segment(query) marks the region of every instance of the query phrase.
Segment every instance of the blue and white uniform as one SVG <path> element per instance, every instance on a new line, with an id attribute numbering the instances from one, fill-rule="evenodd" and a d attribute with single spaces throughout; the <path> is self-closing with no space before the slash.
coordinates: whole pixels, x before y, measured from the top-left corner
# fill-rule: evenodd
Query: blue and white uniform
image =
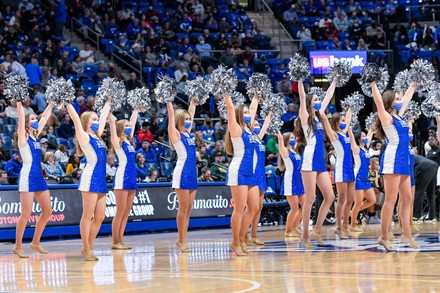
<path id="1" fill-rule="evenodd" d="M 414 155 L 415 155 L 411 146 L 409 146 L 409 158 L 410 176 L 411 186 L 415 186 L 415 181 L 414 164 Z"/>
<path id="2" fill-rule="evenodd" d="M 119 165 L 115 173 L 114 180 L 114 189 L 133 190 L 137 190 L 136 175 L 136 171 L 135 160 L 136 152 L 133 146 L 130 141 L 124 140 L 119 148 L 115 150 L 118 160 Z"/>
<path id="3" fill-rule="evenodd" d="M 27 142 L 19 146 L 20 153 L 23 163 L 19 178 L 19 192 L 39 192 L 43 191 L 48 190 L 47 184 L 44 179 L 41 166 L 42 158 L 41 146 L 39 140 L 31 135 L 28 135 Z"/>
<path id="4" fill-rule="evenodd" d="M 352 158 L 351 143 L 348 135 L 337 132 L 338 140 L 331 142 L 336 152 L 336 162 L 334 172 L 334 179 L 336 183 L 345 182 L 353 182 L 355 178 L 354 177 L 353 160 Z"/>
<path id="5" fill-rule="evenodd" d="M 303 155 L 302 162 L 301 170 L 307 171 L 322 172 L 326 172 L 327 170 L 325 162 L 324 137 L 324 129 L 322 124 L 315 116 L 314 123 L 315 129 L 314 133 L 311 128 L 309 133 L 309 125 L 303 125 L 302 127 L 306 140 L 306 144 Z"/>
<path id="6" fill-rule="evenodd" d="M 258 184 L 259 190 L 265 191 L 267 190 L 267 186 L 265 170 L 265 156 L 266 148 L 264 142 L 255 135 L 257 143 L 256 144 L 256 150 L 258 159 L 257 162 L 256 171 L 256 175 L 255 175 L 258 181 Z"/>
<path id="7" fill-rule="evenodd" d="M 387 138 L 388 142 L 383 153 L 382 158 L 380 161 L 380 174 L 394 174 L 410 176 L 409 159 L 409 128 L 405 120 L 399 117 L 392 116 L 393 120 L 392 124 L 386 127 L 382 127 Z"/>
<path id="8" fill-rule="evenodd" d="M 230 186 L 246 185 L 247 186 L 254 186 L 258 185 L 258 179 L 255 175 L 258 156 L 255 150 L 255 145 L 257 142 L 255 137 L 249 129 L 245 128 L 242 133 L 240 137 L 231 138 L 234 154 L 233 158 L 230 164 L 227 175 L 227 185 Z"/>
<path id="9" fill-rule="evenodd" d="M 177 154 L 177 162 L 173 173 L 172 188 L 178 189 L 193 190 L 197 190 L 197 177 L 196 154 L 195 141 L 193 137 L 188 133 L 180 133 L 180 139 L 177 143 L 173 144 Z"/>
<path id="10" fill-rule="evenodd" d="M 355 155 L 354 154 L 355 170 L 354 169 L 355 177 L 355 190 L 367 190 L 371 188 L 372 188 L 371 182 L 369 181 L 368 176 L 370 160 L 370 156 L 367 150 L 360 146 L 360 150 L 359 154 Z"/>
<path id="11" fill-rule="evenodd" d="M 285 172 L 281 188 L 280 195 L 291 196 L 289 195 L 296 196 L 304 194 L 304 190 L 301 173 L 300 174 L 301 168 L 301 158 L 298 153 L 289 150 L 289 157 L 283 157 L 283 161 L 285 166 Z"/>
<path id="12" fill-rule="evenodd" d="M 81 175 L 78 190 L 87 192 L 100 193 L 107 193 L 106 174 L 106 147 L 104 143 L 99 138 L 94 135 L 89 135 L 89 143 L 81 148 L 85 156 L 87 161 L 84 169 Z"/>

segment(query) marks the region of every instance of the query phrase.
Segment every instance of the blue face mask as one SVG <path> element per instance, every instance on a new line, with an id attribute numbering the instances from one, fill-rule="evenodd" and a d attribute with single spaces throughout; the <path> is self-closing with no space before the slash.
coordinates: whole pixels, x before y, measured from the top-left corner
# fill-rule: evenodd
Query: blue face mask
<path id="1" fill-rule="evenodd" d="M 363 144 L 367 144 L 369 140 L 367 139 L 369 138 L 366 137 L 362 138 L 362 142 Z"/>
<path id="2" fill-rule="evenodd" d="M 128 136 L 130 136 L 132 132 L 132 128 L 130 127 L 125 127 L 124 129 L 124 133 Z"/>
<path id="3" fill-rule="evenodd" d="M 412 141 L 414 137 L 413 134 L 409 134 L 409 141 Z"/>
<path id="4" fill-rule="evenodd" d="M 346 129 L 347 125 L 346 123 L 340 123 L 339 128 L 340 126 L 341 131 L 342 130 Z"/>
<path id="5" fill-rule="evenodd" d="M 32 120 L 30 123 L 30 127 L 35 130 L 38 130 L 39 126 L 39 121 L 35 119 L 36 120 Z"/>
<path id="6" fill-rule="evenodd" d="M 90 128 L 93 132 L 97 132 L 99 129 L 99 122 L 92 122 L 91 126 L 90 124 Z"/>
<path id="7" fill-rule="evenodd" d="M 191 128 L 192 124 L 192 122 L 190 121 L 185 121 L 184 126 L 185 129 Z"/>
<path id="8" fill-rule="evenodd" d="M 258 135 L 259 133 L 260 135 L 261 129 L 260 127 L 254 127 L 254 133 Z"/>
<path id="9" fill-rule="evenodd" d="M 290 142 L 289 143 L 291 147 L 294 147 L 296 143 L 296 140 L 294 139 L 290 139 Z"/>
<path id="10" fill-rule="evenodd" d="M 244 116 L 244 122 L 245 124 L 249 124 L 251 121 L 251 115 L 247 114 L 245 115 Z"/>
<path id="11" fill-rule="evenodd" d="M 320 110 L 322 105 L 321 106 L 321 102 L 315 102 L 314 104 L 314 108 L 317 112 L 318 111 Z"/>
<path id="12" fill-rule="evenodd" d="M 402 108 L 403 104 L 401 101 L 395 101 L 394 105 L 394 109 L 397 111 L 398 111 Z"/>

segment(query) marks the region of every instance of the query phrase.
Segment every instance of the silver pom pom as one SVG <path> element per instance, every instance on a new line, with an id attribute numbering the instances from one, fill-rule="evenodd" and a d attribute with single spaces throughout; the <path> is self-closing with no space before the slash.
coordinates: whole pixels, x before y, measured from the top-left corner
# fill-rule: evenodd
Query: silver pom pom
<path id="1" fill-rule="evenodd" d="M 284 99 L 284 96 L 280 94 L 276 94 L 272 93 L 267 99 L 266 101 L 262 106 L 260 114 L 263 119 L 266 118 L 270 110 L 272 111 L 270 124 L 269 125 L 267 131 L 268 134 L 275 135 L 279 132 L 281 127 L 284 124 L 280 117 L 287 111 L 287 106 Z"/>
<path id="2" fill-rule="evenodd" d="M 75 98 L 75 90 L 72 84 L 70 79 L 66 80 L 62 77 L 58 79 L 49 81 L 46 90 L 46 97 L 47 101 L 55 103 L 53 105 L 60 107 L 73 102 Z"/>
<path id="3" fill-rule="evenodd" d="M 127 98 L 127 102 L 133 109 L 137 108 L 140 112 L 146 112 L 151 106 L 151 100 L 149 96 L 149 90 L 143 87 L 144 88 L 137 88 L 133 90 L 128 91 Z"/>
<path id="4" fill-rule="evenodd" d="M 237 86 L 238 82 L 237 77 L 231 68 L 226 70 L 221 64 L 218 68 L 213 71 L 207 84 L 207 88 L 210 93 L 217 97 L 224 97 L 225 95 L 229 95 L 234 92 Z"/>
<path id="5" fill-rule="evenodd" d="M 257 93 L 259 97 L 259 104 L 263 104 L 265 100 L 271 93 L 272 89 L 272 85 L 270 80 L 266 74 L 258 73 L 254 73 L 250 78 L 246 85 L 247 91 L 247 95 L 252 99 L 255 93 Z"/>
<path id="6" fill-rule="evenodd" d="M 321 87 L 314 86 L 309 89 L 308 94 L 313 94 L 318 96 L 321 101 L 323 101 L 325 97 L 325 93 L 326 94 L 322 89 Z"/>
<path id="7" fill-rule="evenodd" d="M 159 103 L 163 103 L 172 102 L 177 94 L 176 83 L 176 81 L 172 78 L 168 76 L 162 76 L 158 78 L 160 80 L 157 86 L 154 90 L 154 92 L 156 96 L 156 101 Z"/>
<path id="8" fill-rule="evenodd" d="M 342 60 L 329 68 L 329 71 L 326 77 L 330 83 L 333 82 L 333 81 L 335 77 L 339 78 L 337 80 L 336 87 L 341 87 L 345 85 L 350 79 L 352 75 L 353 71 L 351 64 L 348 61 Z"/>
<path id="9" fill-rule="evenodd" d="M 209 92 L 207 88 L 206 83 L 202 77 L 197 75 L 196 79 L 189 81 L 187 81 L 185 89 L 185 93 L 189 98 L 190 99 L 195 99 L 198 105 L 202 105 L 206 103 L 206 102 L 209 98 Z"/>
<path id="10" fill-rule="evenodd" d="M 422 103 L 421 106 L 422 113 L 427 117 L 430 118 L 434 118 L 438 116 L 440 116 L 440 105 L 433 97 L 425 99 Z"/>
<path id="11" fill-rule="evenodd" d="M 388 82 L 389 78 L 389 74 L 385 68 L 380 68 L 377 64 L 371 63 L 367 63 L 362 72 L 361 77 L 358 81 L 361 86 L 363 93 L 371 98 L 372 96 L 371 82 L 375 81 L 379 91 L 381 94 L 386 89 Z"/>
<path id="12" fill-rule="evenodd" d="M 226 107 L 225 100 L 226 99 L 222 98 L 218 101 L 217 106 L 217 108 L 222 119 L 227 120 L 228 118 L 227 108 Z M 244 104 L 246 100 L 244 96 L 241 93 L 237 92 L 234 91 L 230 96 L 232 101 L 235 106 L 238 105 L 242 105 Z"/>
<path id="13" fill-rule="evenodd" d="M 417 84 L 418 89 L 422 91 L 427 91 L 431 86 L 434 82 L 435 76 L 435 72 L 434 68 L 432 64 L 426 60 L 422 59 L 418 59 L 411 64 L 411 68 L 409 72 L 411 81 L 415 81 Z"/>
<path id="14" fill-rule="evenodd" d="M 341 101 L 341 107 L 344 112 L 347 112 L 348 108 L 352 109 L 353 116 L 358 114 L 365 106 L 365 99 L 363 95 L 356 91 L 352 94 L 347 96 L 345 100 Z"/>
<path id="15" fill-rule="evenodd" d="M 414 121 L 418 119 L 420 117 L 421 113 L 421 109 L 420 105 L 416 102 L 414 101 L 410 101 L 403 115 L 403 118 L 406 120 L 410 120 Z"/>
<path id="16" fill-rule="evenodd" d="M 374 129 L 377 118 L 378 117 L 377 112 L 373 112 L 366 118 L 365 123 L 367 132 L 370 129 Z"/>
<path id="17" fill-rule="evenodd" d="M 28 87 L 29 81 L 27 78 L 23 78 L 17 75 L 15 75 L 7 78 L 5 82 L 5 87 L 3 92 L 8 99 L 12 102 L 24 102 L 27 98 L 29 96 Z"/>
<path id="18" fill-rule="evenodd" d="M 291 58 L 289 63 L 288 66 L 289 70 L 288 74 L 290 78 L 290 80 L 295 81 L 302 81 L 306 79 L 310 74 L 310 66 L 309 62 L 307 58 L 296 53 L 293 58 Z"/>
<path id="19" fill-rule="evenodd" d="M 406 69 L 402 71 L 401 71 L 398 73 L 397 74 L 394 81 L 393 89 L 395 93 L 405 92 L 408 88 L 410 84 L 411 80 L 410 82 L 411 77 L 410 76 L 410 72 Z"/>
<path id="20" fill-rule="evenodd" d="M 97 112 L 101 111 L 108 99 L 111 99 L 111 112 L 115 112 L 120 109 L 121 106 L 125 103 L 126 99 L 126 89 L 123 81 L 117 81 L 116 79 L 107 77 L 103 80 L 101 84 L 96 93 L 95 100 L 95 109 Z"/>

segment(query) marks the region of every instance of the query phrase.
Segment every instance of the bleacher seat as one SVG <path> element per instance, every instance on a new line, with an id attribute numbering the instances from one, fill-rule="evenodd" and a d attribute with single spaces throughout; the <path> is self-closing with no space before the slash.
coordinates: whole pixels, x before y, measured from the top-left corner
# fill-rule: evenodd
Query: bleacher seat
<path id="1" fill-rule="evenodd" d="M 2 149 L 5 150 L 11 150 L 13 147 L 12 138 L 8 136 L 3 135 L 1 138 L 3 144 Z"/>
<path id="2" fill-rule="evenodd" d="M 316 44 L 318 50 L 327 50 L 329 43 L 328 41 L 317 41 Z"/>
<path id="3" fill-rule="evenodd" d="M 158 163 L 154 162 L 149 162 L 151 163 L 147 163 L 145 164 L 149 166 L 149 168 L 151 168 L 159 169 L 159 167 Z"/>
<path id="4" fill-rule="evenodd" d="M 2 132 L 4 136 L 14 137 L 13 136 L 14 134 L 16 129 L 16 125 L 6 124 L 2 126 Z"/>
<path id="5" fill-rule="evenodd" d="M 161 176 L 163 176 L 167 177 L 172 176 L 173 170 L 174 170 L 174 166 L 173 163 L 165 161 L 162 161 L 160 164 L 160 172 Z"/>
<path id="6" fill-rule="evenodd" d="M 13 125 L 17 125 L 18 123 L 18 118 L 14 118 L 10 117 L 8 118 L 9 124 Z"/>

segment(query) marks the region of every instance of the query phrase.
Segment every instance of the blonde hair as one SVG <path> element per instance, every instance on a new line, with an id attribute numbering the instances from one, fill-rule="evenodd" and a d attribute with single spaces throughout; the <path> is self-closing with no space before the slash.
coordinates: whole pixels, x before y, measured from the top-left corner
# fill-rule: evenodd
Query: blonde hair
<path id="1" fill-rule="evenodd" d="M 54 153 L 52 152 L 46 152 L 44 156 L 44 161 L 43 159 L 44 163 L 47 163 L 49 157 L 52 157 L 50 156 L 54 157 Z"/>
<path id="2" fill-rule="evenodd" d="M 287 149 L 290 144 L 290 142 L 291 132 L 287 132 L 283 134 L 283 144 Z M 280 170 L 284 170 L 285 169 L 285 165 L 283 159 L 281 155 L 279 155 L 278 158 L 278 167 Z"/>
<path id="3" fill-rule="evenodd" d="M 184 126 L 185 120 L 187 115 L 191 116 L 187 110 L 182 109 L 178 109 L 175 111 L 175 115 L 174 117 L 175 121 L 175 125 L 174 125 L 177 130 L 182 126 Z M 174 147 L 170 140 L 170 148 L 174 150 Z"/>
<path id="4" fill-rule="evenodd" d="M 244 109 L 245 105 L 236 105 L 234 108 L 235 112 L 235 116 L 237 124 L 239 124 L 242 129 L 244 130 L 246 126 L 244 122 Z M 231 137 L 229 130 L 226 132 L 225 141 L 225 149 L 227 154 L 229 155 L 233 155 L 234 153 Z"/>
<path id="5" fill-rule="evenodd" d="M 94 114 L 96 115 L 96 113 L 91 111 L 86 111 L 81 115 L 80 119 L 83 130 L 85 131 L 87 130 L 89 121 L 91 116 Z M 84 156 L 84 154 L 77 140 L 76 144 L 76 148 L 78 156 L 80 157 Z M 102 143 L 106 146 L 106 145 L 99 134 L 98 136 L 98 133 L 95 133 L 95 134 Z"/>
<path id="6" fill-rule="evenodd" d="M 125 127 L 125 123 L 129 121 L 127 119 L 123 119 L 116 122 L 116 131 L 117 135 L 119 138 L 119 146 L 121 146 L 123 141 L 123 139 L 121 139 L 122 134 L 124 131 Z M 134 144 L 133 140 L 131 136 L 131 135 L 129 136 L 127 136 L 127 138 L 130 142 L 133 146 Z M 114 148 L 112 146 L 112 152 L 115 153 L 116 153 Z M 134 131 L 134 129 L 131 130 Z"/>
<path id="7" fill-rule="evenodd" d="M 31 113 L 29 113 L 25 115 L 25 133 L 26 137 L 27 137 L 29 130 L 30 118 Z M 13 137 L 14 143 L 15 148 L 18 149 L 18 134 L 19 133 L 15 132 Z M 32 135 L 37 138 L 38 130 L 32 130 Z M 38 120 L 38 117 L 36 117 L 34 118 Z"/>

